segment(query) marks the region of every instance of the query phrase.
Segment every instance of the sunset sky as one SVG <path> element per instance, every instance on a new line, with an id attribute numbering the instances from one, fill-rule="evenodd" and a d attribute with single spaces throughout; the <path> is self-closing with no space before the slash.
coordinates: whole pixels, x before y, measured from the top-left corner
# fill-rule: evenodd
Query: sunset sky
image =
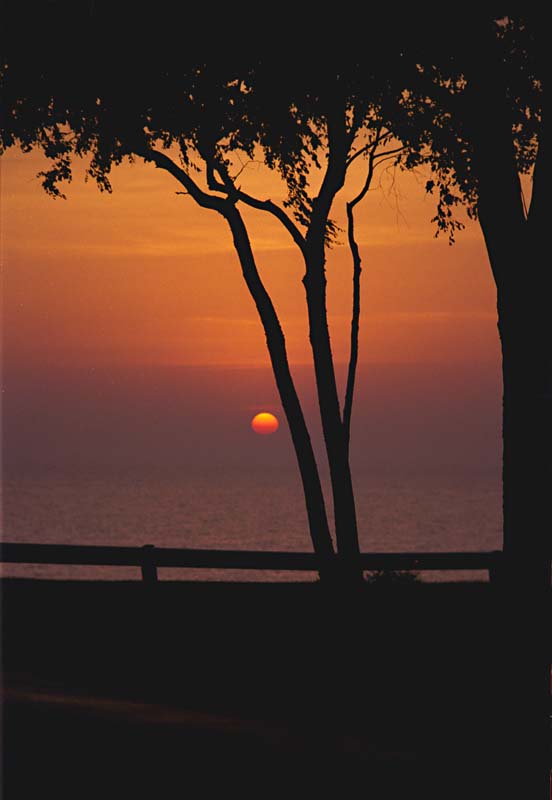
<path id="1" fill-rule="evenodd" d="M 293 458 L 285 424 L 275 436 L 252 441 L 250 418 L 263 409 L 283 417 L 270 372 L 262 328 L 245 286 L 225 222 L 213 212 L 198 208 L 190 197 L 175 194 L 181 187 L 167 174 L 141 162 L 113 169 L 113 194 L 100 193 L 92 181 L 84 182 L 84 167 L 78 164 L 65 201 L 46 197 L 35 174 L 45 165 L 40 156 L 11 150 L 2 162 L 2 256 L 4 267 L 3 345 L 5 378 L 4 447 L 7 463 L 108 462 L 114 459 L 158 463 L 183 459 L 190 445 L 202 449 L 207 462 L 235 462 L 237 448 L 257 459 L 286 463 Z M 499 358 L 494 289 L 479 227 L 470 222 L 451 248 L 444 238 L 434 239 L 434 200 L 424 194 L 425 175 L 380 172 L 357 214 L 357 232 L 363 259 L 359 384 L 353 424 L 353 458 L 363 463 L 410 463 L 496 465 L 499 457 Z M 317 431 L 301 264 L 296 248 L 278 222 L 263 213 L 244 210 L 262 275 L 275 300 L 304 402 Z M 351 263 L 344 233 L 328 258 L 328 302 L 333 351 L 342 380 L 348 355 L 350 329 Z M 276 178 L 254 163 L 243 172 L 242 185 L 262 198 L 283 199 L 282 188 Z M 333 216 L 344 227 L 344 205 L 363 179 L 357 170 L 338 197 Z"/>

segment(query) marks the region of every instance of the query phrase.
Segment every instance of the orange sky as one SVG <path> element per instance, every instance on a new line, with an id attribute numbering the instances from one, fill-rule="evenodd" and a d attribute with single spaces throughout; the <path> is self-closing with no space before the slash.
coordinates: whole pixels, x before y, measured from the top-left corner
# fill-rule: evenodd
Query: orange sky
<path id="1" fill-rule="evenodd" d="M 263 335 L 252 301 L 244 287 L 226 223 L 213 212 L 198 208 L 191 198 L 175 194 L 181 187 L 167 174 L 141 162 L 113 169 L 113 195 L 101 194 L 92 182 L 84 183 L 81 165 L 67 189 L 67 201 L 47 198 L 35 176 L 42 165 L 41 156 L 11 150 L 2 160 L 2 256 L 4 268 L 4 357 L 19 364 L 98 365 L 266 365 L 267 359 Z M 479 228 L 471 222 L 453 247 L 433 236 L 434 201 L 423 193 L 423 176 L 383 174 L 357 211 L 357 229 L 363 257 L 363 302 L 360 361 L 366 363 L 496 363 L 498 356 L 494 289 Z M 307 363 L 309 356 L 301 263 L 293 243 L 275 220 L 260 212 L 246 211 L 261 272 L 281 314 L 292 363 Z M 328 262 L 330 323 L 335 360 L 343 363 L 348 357 L 351 281 L 351 265 L 347 247 L 343 243 L 333 249 Z M 277 199 L 283 195 L 279 183 L 261 168 L 251 164 L 242 175 L 242 186 L 257 195 Z M 344 224 L 344 201 L 351 197 L 361 177 L 355 173 L 339 197 L 333 216 Z"/>
<path id="2" fill-rule="evenodd" d="M 3 454 L 6 465 L 83 468 L 139 465 L 196 469 L 201 465 L 296 468 L 286 424 L 272 437 L 256 437 L 249 424 L 255 413 L 268 410 L 283 419 L 260 324 L 244 284 L 225 221 L 176 192 L 180 187 L 168 174 L 142 163 L 114 169 L 112 195 L 103 194 L 77 170 L 64 202 L 45 196 L 35 175 L 43 165 L 39 156 L 9 151 L 2 161 L 3 348 L 5 381 Z M 494 288 L 479 228 L 472 222 L 453 247 L 433 233 L 434 202 L 423 194 L 424 176 L 387 174 L 358 208 L 357 229 L 364 265 L 359 371 L 352 429 L 352 459 L 356 469 L 409 470 L 498 469 L 500 457 L 500 383 Z M 322 467 L 325 462 L 315 395 L 309 348 L 301 262 L 292 242 L 276 221 L 259 212 L 245 211 L 260 269 L 280 313 L 299 391 Z M 347 247 L 341 243 L 328 256 L 329 308 L 333 349 L 343 394 L 350 335 L 351 265 Z M 281 185 L 257 166 L 249 166 L 242 175 L 242 186 L 261 197 L 282 198 Z M 344 201 L 354 194 L 362 177 L 357 173 L 339 196 L 333 216 L 344 224 Z"/>

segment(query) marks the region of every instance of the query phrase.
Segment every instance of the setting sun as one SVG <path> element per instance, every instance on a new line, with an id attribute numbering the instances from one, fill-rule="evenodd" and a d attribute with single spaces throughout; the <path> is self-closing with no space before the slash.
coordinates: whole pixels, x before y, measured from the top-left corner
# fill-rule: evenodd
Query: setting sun
<path id="1" fill-rule="evenodd" d="M 251 426 L 254 432 L 262 435 L 266 435 L 274 433 L 278 430 L 279 424 L 278 419 L 272 414 L 267 412 L 263 412 L 256 415 L 251 422 Z"/>

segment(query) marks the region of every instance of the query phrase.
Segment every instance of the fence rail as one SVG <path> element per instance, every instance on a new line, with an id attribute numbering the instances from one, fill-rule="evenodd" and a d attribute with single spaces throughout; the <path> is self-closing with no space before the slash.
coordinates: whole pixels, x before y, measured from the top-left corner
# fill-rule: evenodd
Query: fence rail
<path id="1" fill-rule="evenodd" d="M 178 568 L 298 571 L 318 572 L 319 561 L 315 553 L 247 550 L 223 550 L 157 547 L 152 545 L 145 545 L 141 547 L 68 545 L 2 542 L 0 546 L 0 561 L 5 563 L 50 564 L 139 567 L 144 581 L 157 581 L 157 568 Z M 504 557 L 502 551 L 484 551 L 480 552 L 420 552 L 396 553 L 382 552 L 362 553 L 359 558 L 361 569 L 369 571 L 389 570 L 442 571 L 473 570 L 488 571 L 491 581 L 496 576 Z"/>

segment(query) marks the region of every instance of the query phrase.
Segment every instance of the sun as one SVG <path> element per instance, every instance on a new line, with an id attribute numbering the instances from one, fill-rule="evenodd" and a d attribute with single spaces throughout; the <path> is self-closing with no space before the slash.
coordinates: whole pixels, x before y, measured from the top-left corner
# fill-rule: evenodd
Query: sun
<path id="1" fill-rule="evenodd" d="M 251 427 L 256 434 L 267 435 L 275 433 L 279 427 L 278 419 L 272 414 L 267 412 L 260 412 L 251 420 Z"/>

